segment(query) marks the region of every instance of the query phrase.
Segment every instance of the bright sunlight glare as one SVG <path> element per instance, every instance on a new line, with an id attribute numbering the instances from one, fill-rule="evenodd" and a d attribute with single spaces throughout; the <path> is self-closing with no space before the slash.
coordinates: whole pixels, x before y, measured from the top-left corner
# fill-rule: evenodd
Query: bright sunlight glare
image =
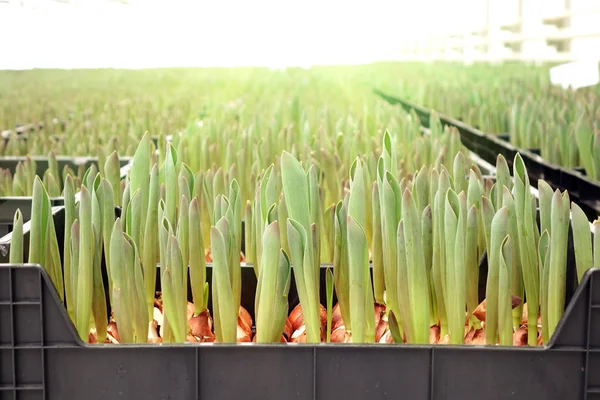
<path id="1" fill-rule="evenodd" d="M 307 0 L 301 1 L 245 0 L 129 0 L 128 4 L 107 0 L 44 0 L 30 1 L 1 0 L 0 5 L 0 69 L 55 68 L 95 68 L 108 67 L 131 68 L 185 66 L 221 66 L 258 65 L 275 67 L 326 64 L 357 64 L 395 58 L 404 40 L 469 28 L 476 29 L 485 25 L 485 0 L 423 0 L 419 1 L 393 0 Z M 515 19 L 507 10 L 515 10 L 516 0 L 507 0 L 494 12 L 501 20 Z M 557 1 L 547 1 L 546 8 Z"/>

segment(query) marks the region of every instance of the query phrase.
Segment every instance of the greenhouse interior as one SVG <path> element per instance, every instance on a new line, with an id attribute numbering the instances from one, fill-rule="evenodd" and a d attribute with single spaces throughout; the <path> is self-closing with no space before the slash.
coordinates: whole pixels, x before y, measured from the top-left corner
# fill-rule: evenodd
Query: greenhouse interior
<path id="1" fill-rule="evenodd" d="M 600 231 L 600 8 L 598 0 L 356 0 L 256 1 L 130 0 L 0 0 L 0 400 L 192 399 L 321 400 L 403 399 L 418 400 L 501 399 L 600 400 Z"/>

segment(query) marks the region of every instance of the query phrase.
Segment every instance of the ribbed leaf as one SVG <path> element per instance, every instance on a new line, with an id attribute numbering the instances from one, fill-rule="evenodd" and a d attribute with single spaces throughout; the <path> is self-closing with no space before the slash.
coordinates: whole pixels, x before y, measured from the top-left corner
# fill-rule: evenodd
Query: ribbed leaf
<path id="1" fill-rule="evenodd" d="M 23 218 L 20 209 L 17 209 L 14 216 L 13 223 L 13 228 L 11 236 L 10 252 L 9 259 L 10 264 L 23 264 Z"/>
<path id="2" fill-rule="evenodd" d="M 505 158 L 500 154 L 498 154 L 496 164 L 496 193 L 494 198 L 493 196 L 494 206 L 496 210 L 501 209 L 503 202 L 503 191 L 502 189 L 505 185 L 510 191 L 512 188 L 512 181 L 509 168 Z"/>
<path id="3" fill-rule="evenodd" d="M 97 338 L 98 342 L 101 343 L 105 342 L 107 337 L 107 327 L 108 321 L 107 308 L 105 296 L 104 285 L 101 269 L 102 245 L 102 236 L 98 231 L 95 223 L 92 223 L 93 238 L 94 242 L 93 251 L 93 290 L 92 309 Z"/>
<path id="4" fill-rule="evenodd" d="M 124 231 L 127 231 L 130 218 L 128 215 L 130 209 L 129 204 L 131 198 L 130 187 L 127 182 L 123 190 L 123 194 L 121 202 L 122 206 L 121 207 L 121 217 Z"/>
<path id="5" fill-rule="evenodd" d="M 306 324 L 307 340 L 308 343 L 316 343 L 320 342 L 320 327 L 318 293 L 312 280 L 314 276 L 311 270 L 313 263 L 312 255 L 308 252 L 308 235 L 300 223 L 288 217 L 288 241 L 290 248 L 295 280 L 300 300 L 302 307 L 304 319 Z"/>
<path id="6" fill-rule="evenodd" d="M 552 335 L 564 311 L 565 304 L 566 282 L 566 270 L 569 218 L 569 199 L 567 191 L 561 194 L 558 190 L 554 194 L 552 201 L 551 224 L 552 228 L 552 232 L 550 236 L 551 243 L 550 248 L 550 256 L 548 290 L 548 327 L 550 336 Z"/>
<path id="7" fill-rule="evenodd" d="M 28 262 L 34 264 L 44 264 L 45 258 L 45 242 L 46 227 L 48 220 L 49 203 L 48 196 L 39 177 L 36 177 L 33 184 L 33 190 L 31 214 L 31 222 L 29 248 L 29 258 Z"/>
<path id="8" fill-rule="evenodd" d="M 169 143 L 166 157 L 164 165 L 163 163 L 166 190 L 165 205 L 166 216 L 173 225 L 177 220 L 177 206 L 180 199 L 178 189 L 177 171 L 176 167 L 178 156 L 176 151 L 172 144 Z"/>
<path id="9" fill-rule="evenodd" d="M 231 215 L 230 220 L 232 236 L 231 251 L 231 270 L 232 288 L 234 296 L 234 303 L 236 310 L 240 308 L 242 286 L 241 279 L 240 257 L 242 238 L 241 228 L 242 222 L 242 208 L 240 187 L 236 180 L 232 180 L 230 185 L 229 194 L 229 203 Z"/>
<path id="10" fill-rule="evenodd" d="M 332 326 L 333 296 L 334 294 L 334 278 L 332 270 L 329 268 L 327 268 L 326 273 L 326 290 L 327 312 L 327 335 L 326 342 L 329 343 L 331 342 Z"/>
<path id="11" fill-rule="evenodd" d="M 304 170 L 299 162 L 289 152 L 283 151 L 281 158 L 281 169 L 283 186 L 289 218 L 299 222 L 306 232 L 310 231 L 309 217 L 308 188 L 308 184 Z M 292 261 L 295 259 L 292 255 Z"/>
<path id="12" fill-rule="evenodd" d="M 318 181 L 316 168 L 313 164 L 307 173 L 309 206 L 310 214 L 310 221 L 311 229 L 314 233 L 311 247 L 310 248 L 313 261 L 313 265 L 311 269 L 313 275 L 312 279 L 317 288 L 319 287 L 320 277 L 319 267 L 321 258 L 321 244 L 320 240 L 322 225 L 322 207 L 319 192 Z M 362 174 L 357 176 L 362 178 Z"/>
<path id="13" fill-rule="evenodd" d="M 204 245 L 201 227 L 200 207 L 198 199 L 195 197 L 189 205 L 189 259 L 190 279 L 195 310 L 195 315 L 198 315 L 206 309 L 207 305 L 204 301 L 204 289 L 206 282 L 206 266 L 204 250 Z"/>
<path id="14" fill-rule="evenodd" d="M 466 296 L 467 310 L 469 316 L 474 311 L 478 304 L 479 262 L 477 246 L 478 230 L 478 226 L 477 209 L 475 205 L 472 205 L 468 212 L 467 217 L 465 251 Z"/>
<path id="15" fill-rule="evenodd" d="M 444 232 L 445 209 L 444 198 L 445 200 L 444 192 L 438 191 L 435 196 L 433 206 L 433 243 L 432 270 L 433 290 L 435 295 L 437 316 L 440 324 L 440 334 L 446 335 L 447 331 L 447 318 L 445 296 L 446 277 L 445 279 L 446 256 Z"/>
<path id="16" fill-rule="evenodd" d="M 58 241 L 51 208 L 49 201 L 48 200 L 47 209 L 48 211 L 47 216 L 48 220 L 46 226 L 47 230 L 45 236 L 46 244 L 45 242 L 46 260 L 50 260 L 46 264 L 51 270 L 50 275 L 61 300 L 64 300 L 64 293 L 63 272 Z"/>
<path id="17" fill-rule="evenodd" d="M 92 200 L 91 195 L 86 187 L 82 187 L 80 194 L 79 215 L 80 233 L 79 262 L 77 276 L 77 292 L 76 325 L 80 338 L 87 343 L 90 324 L 90 315 L 92 306 L 94 243 L 92 223 Z"/>
<path id="18" fill-rule="evenodd" d="M 540 225 L 541 231 L 548 231 L 549 235 L 551 232 L 551 209 L 553 192 L 550 186 L 543 180 L 539 180 L 538 183 L 539 198 L 540 218 Z"/>
<path id="19" fill-rule="evenodd" d="M 183 287 L 186 288 L 184 297 L 187 301 L 187 283 L 188 277 L 189 253 L 189 199 L 184 195 L 182 195 L 180 200 L 178 221 L 177 225 L 176 234 L 181 251 L 183 271 Z"/>
<path id="20" fill-rule="evenodd" d="M 542 232 L 539 243 L 538 253 L 540 269 L 540 276 L 541 280 L 540 285 L 540 301 L 542 329 L 542 335 L 544 343 L 548 343 L 550 337 L 548 323 L 548 292 L 550 252 L 550 237 L 547 230 Z"/>
<path id="21" fill-rule="evenodd" d="M 110 182 L 113 189 L 113 194 L 114 204 L 118 206 L 121 205 L 122 194 L 120 184 L 120 169 L 119 158 L 117 152 L 113 151 L 107 159 L 104 166 L 105 175 L 106 179 Z"/>
<path id="22" fill-rule="evenodd" d="M 216 227 L 211 227 L 211 238 L 213 261 L 213 281 L 212 285 L 213 297 L 213 308 L 215 327 L 215 334 L 217 342 L 233 343 L 236 342 L 237 319 L 237 311 L 234 307 L 233 294 L 229 275 L 228 258 L 225 240 L 220 230 Z"/>
<path id="23" fill-rule="evenodd" d="M 336 292 L 343 321 L 347 330 L 351 330 L 350 300 L 349 287 L 350 283 L 348 253 L 347 230 L 347 204 L 343 201 L 339 201 L 336 207 L 335 218 L 334 268 L 334 279 Z"/>
<path id="24" fill-rule="evenodd" d="M 502 243 L 507 234 L 508 220 L 508 209 L 505 207 L 501 207 L 492 219 L 490 240 L 491 244 L 489 251 L 488 262 L 488 276 L 486 290 L 486 318 L 485 322 L 486 340 L 486 344 L 496 344 L 498 340 L 499 295 L 499 282 L 500 258 L 502 250 Z"/>
<path id="25" fill-rule="evenodd" d="M 164 302 L 168 314 L 170 327 L 176 342 L 185 342 L 187 333 L 187 321 L 186 317 L 187 307 L 187 300 L 186 296 L 187 290 L 183 285 L 183 263 L 181 250 L 177 239 L 173 234 L 170 239 L 169 248 L 170 264 L 167 270 L 170 274 L 172 287 L 172 297 L 169 302 L 168 307 Z"/>
<path id="26" fill-rule="evenodd" d="M 411 311 L 413 320 L 414 338 L 415 343 L 425 344 L 429 342 L 429 332 L 430 320 L 429 316 L 430 308 L 429 302 L 430 300 L 428 274 L 423 250 L 422 233 L 420 216 L 411 192 L 407 189 L 403 195 L 403 200 L 402 215 L 404 222 L 404 230 L 406 254 L 407 266 L 407 277 L 409 288 L 409 294 Z"/>
<path id="27" fill-rule="evenodd" d="M 139 206 L 142 211 L 147 211 L 149 199 L 149 180 L 151 156 L 150 140 L 148 132 L 146 132 L 139 143 L 134 155 L 131 168 L 129 173 L 130 191 L 135 194 L 139 190 L 140 192 Z M 138 228 L 141 235 L 145 230 L 146 213 L 142 212 L 139 216 Z M 139 236 L 132 235 L 132 237 L 136 243 L 141 243 Z"/>
<path id="28" fill-rule="evenodd" d="M 457 251 L 457 239 L 460 235 L 458 229 L 462 222 L 460 202 L 458 196 L 451 188 L 446 193 L 444 217 L 445 246 L 446 262 L 445 280 L 446 284 L 445 294 L 448 325 L 451 344 L 458 344 L 462 343 L 464 332 L 464 302 L 462 306 L 462 312 L 458 307 L 459 301 L 456 300 L 464 297 L 464 290 L 460 294 L 461 286 L 464 288 L 464 278 L 462 284 L 457 281 L 459 275 L 457 270 L 465 268 L 461 265 L 457 267 L 456 262 L 464 258 L 464 249 Z M 464 232 L 464 224 L 462 228 Z M 460 251 L 462 251 L 462 258 L 460 252 Z"/>
<path id="29" fill-rule="evenodd" d="M 408 343 L 413 343 L 415 340 L 414 325 L 414 321 L 411 310 L 410 296 L 408 276 L 408 263 L 406 251 L 406 242 L 405 235 L 404 222 L 402 219 L 398 225 L 397 234 L 397 281 L 395 285 L 397 289 L 398 297 L 397 302 L 400 315 L 401 323 L 405 338 Z"/>
<path id="30" fill-rule="evenodd" d="M 58 191 L 58 193 L 62 192 L 62 191 L 60 183 L 60 172 L 58 167 L 58 163 L 56 158 L 56 154 L 54 151 L 50 151 L 48 155 L 48 164 L 49 168 L 48 170 L 51 176 L 55 177 L 55 183 L 57 187 Z"/>
<path id="31" fill-rule="evenodd" d="M 511 290 L 512 270 L 514 259 L 512 253 L 512 242 L 508 234 L 504 239 L 501 246 L 501 250 L 499 258 L 498 289 L 498 328 L 501 345 L 509 346 L 513 344 L 512 300 Z"/>
<path id="32" fill-rule="evenodd" d="M 273 318 L 280 315 L 273 315 L 273 311 L 277 308 L 277 303 L 284 297 L 276 292 L 278 280 L 279 266 L 280 243 L 279 226 L 278 221 L 274 221 L 266 227 L 263 235 L 262 268 L 258 278 L 258 283 L 256 303 L 255 309 L 257 310 L 256 322 L 257 336 L 257 342 L 261 343 L 278 342 L 281 336 L 284 327 L 280 325 L 280 318 Z"/>
<path id="33" fill-rule="evenodd" d="M 159 256 L 158 217 L 159 193 L 159 173 L 157 165 L 154 164 L 150 173 L 149 196 L 148 207 L 146 211 L 146 218 L 141 257 L 145 290 L 145 296 L 149 318 L 152 318 L 153 314 L 155 289 L 156 285 L 156 264 Z"/>
<path id="34" fill-rule="evenodd" d="M 70 242 L 64 244 L 69 247 L 69 251 L 72 265 L 72 269 L 69 281 L 65 275 L 65 285 L 70 287 L 73 299 L 71 304 L 67 303 L 69 307 L 69 314 L 73 322 L 76 324 L 76 319 L 77 293 L 79 256 L 80 240 L 80 227 L 79 222 L 76 218 L 71 227 L 71 238 Z"/>
<path id="35" fill-rule="evenodd" d="M 384 276 L 386 292 L 386 299 L 387 307 L 394 311 L 401 320 L 404 316 L 399 309 L 398 266 L 397 244 L 398 226 L 400 216 L 399 212 L 402 208 L 397 205 L 401 201 L 401 197 L 397 197 L 396 192 L 393 188 L 398 187 L 397 181 L 391 174 L 387 174 L 386 179 L 381 182 L 382 190 L 381 222 L 382 228 L 382 238 L 383 260 Z M 404 325 L 404 320 L 399 322 Z"/>
<path id="36" fill-rule="evenodd" d="M 520 256 L 523 273 L 523 279 L 528 307 L 528 341 L 529 345 L 536 345 L 537 327 L 537 313 L 539 305 L 539 279 L 538 258 L 536 253 L 537 249 L 535 238 L 535 230 L 536 226 L 532 209 L 529 179 L 524 163 L 519 153 L 517 153 L 513 164 L 515 203 L 519 241 Z"/>
<path id="37" fill-rule="evenodd" d="M 575 252 L 577 272 L 578 282 L 582 280 L 584 273 L 593 266 L 592 248 L 589 223 L 587 217 L 581 208 L 573 202 L 571 206 L 572 217 L 573 241 Z"/>
<path id="38" fill-rule="evenodd" d="M 102 230 L 104 253 L 104 258 L 106 266 L 108 278 L 108 288 L 109 292 L 112 292 L 112 280 L 110 271 L 111 267 L 110 260 L 110 245 L 112 229 L 115 219 L 115 212 L 114 193 L 110 182 L 106 179 L 102 179 L 101 185 L 102 197 L 101 202 L 102 226 Z"/>
<path id="39" fill-rule="evenodd" d="M 371 312 L 368 315 L 365 309 L 365 289 L 369 283 L 365 281 L 364 269 L 368 268 L 367 242 L 365 233 L 360 224 L 355 219 L 349 212 L 347 219 L 347 233 L 348 249 L 349 271 L 349 297 L 350 313 L 352 324 L 352 339 L 353 343 L 365 343 L 366 318 L 372 318 Z"/>
<path id="40" fill-rule="evenodd" d="M 381 211 L 381 204 L 378 187 L 377 183 L 373 183 L 372 190 L 372 218 L 373 226 L 372 230 L 373 234 L 372 245 L 373 281 L 374 289 L 374 295 L 376 303 L 381 304 L 385 304 L 384 296 L 385 292 L 384 268 L 382 236 Z"/>
<path id="41" fill-rule="evenodd" d="M 248 200 L 245 207 L 244 215 L 245 229 L 244 233 L 245 245 L 245 257 L 246 263 L 255 263 L 254 235 L 253 226 L 254 228 L 253 210 L 252 203 Z"/>
<path id="42" fill-rule="evenodd" d="M 503 188 L 503 206 L 506 206 L 508 210 L 508 226 L 507 231 L 511 238 L 510 247 L 513 260 L 506 260 L 506 261 L 512 274 L 511 281 L 511 285 L 512 295 L 524 299 L 523 278 L 520 260 L 519 247 L 518 241 L 512 238 L 518 238 L 517 218 L 514 198 L 505 185 Z M 513 317 L 513 325 L 518 328 L 521 324 L 523 312 L 523 305 L 521 304 L 512 310 Z"/>
<path id="43" fill-rule="evenodd" d="M 132 258 L 126 257 L 125 243 L 123 237 L 121 220 L 118 217 L 114 224 L 112 231 L 110 244 L 111 252 L 110 250 L 111 263 L 114 267 L 111 271 L 111 275 L 113 284 L 112 293 L 113 315 L 118 327 L 121 343 L 134 343 L 133 315 L 133 310 L 131 306 L 131 298 L 132 294 L 129 289 L 128 279 L 129 264 L 133 262 Z"/>
<path id="44" fill-rule="evenodd" d="M 462 191 L 467 191 L 467 182 L 465 178 L 466 162 L 464 154 L 460 153 L 456 153 L 453 164 L 453 171 L 454 189 L 456 193 L 460 193 Z"/>

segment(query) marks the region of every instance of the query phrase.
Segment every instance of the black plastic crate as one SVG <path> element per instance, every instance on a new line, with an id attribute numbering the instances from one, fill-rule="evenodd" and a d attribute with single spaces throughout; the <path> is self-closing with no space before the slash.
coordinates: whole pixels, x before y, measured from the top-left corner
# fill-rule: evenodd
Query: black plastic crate
<path id="1" fill-rule="evenodd" d="M 536 186 L 539 179 L 546 181 L 553 189 L 568 190 L 571 199 L 577 203 L 591 220 L 596 219 L 600 214 L 600 182 L 589 178 L 575 169 L 564 168 L 546 161 L 536 153 L 536 149 L 524 149 L 518 148 L 509 143 L 506 136 L 490 134 L 485 133 L 460 121 L 451 118 L 436 111 L 442 124 L 455 127 L 460 133 L 462 143 L 486 161 L 494 164 L 499 153 L 503 155 L 511 169 L 515 155 L 519 152 L 526 166 L 531 183 Z M 403 99 L 388 95 L 378 90 L 374 92 L 391 104 L 398 104 L 408 111 L 414 110 L 423 125 L 429 127 L 431 110 Z"/>
<path id="2" fill-rule="evenodd" d="M 376 398 L 439 399 L 600 399 L 600 268 L 588 272 L 573 295 L 574 268 L 572 248 L 569 244 L 567 284 L 567 309 L 550 343 L 544 347 L 524 347 L 420 345 L 271 344 L 87 345 L 80 340 L 61 303 L 49 277 L 40 266 L 0 264 L 0 399 L 173 399 L 372 399 Z M 256 280 L 251 266 L 243 266 L 242 305 L 253 315 L 254 295 Z M 56 207 L 53 213 L 58 239 L 62 243 L 64 208 Z M 10 242 L 10 236 L 0 239 L 1 260 L 6 260 Z M 298 302 L 293 280 L 289 297 L 291 310 Z M 485 257 L 481 266 L 480 278 L 485 280 Z M 27 252 L 28 234 L 26 229 L 23 249 Z M 211 266 L 207 265 L 207 275 L 210 280 Z"/>
<path id="3" fill-rule="evenodd" d="M 600 269 L 588 272 L 570 304 L 550 344 L 544 348 L 505 348 L 490 346 L 342 345 L 259 344 L 106 345 L 87 345 L 80 341 L 60 302 L 49 278 L 41 267 L 30 265 L 0 265 L 0 399 L 7 399 L 185 399 L 367 399 L 380 398 L 437 399 L 462 399 L 475 397 L 481 399 L 599 399 L 600 393 Z"/>
<path id="4" fill-rule="evenodd" d="M 73 171 L 77 172 L 78 168 L 82 165 L 85 170 L 93 164 L 97 166 L 98 165 L 98 161 L 97 157 L 78 157 L 56 156 L 59 172 L 62 172 L 65 166 L 68 165 Z M 18 162 L 24 163 L 27 157 L 23 156 L 4 156 L 0 158 L 0 168 L 5 169 L 9 169 L 14 175 Z M 44 156 L 31 156 L 30 158 L 36 162 L 36 174 L 41 177 L 49 167 L 48 157 Z M 119 162 L 121 167 L 127 165 L 132 159 L 132 157 L 120 157 Z"/>

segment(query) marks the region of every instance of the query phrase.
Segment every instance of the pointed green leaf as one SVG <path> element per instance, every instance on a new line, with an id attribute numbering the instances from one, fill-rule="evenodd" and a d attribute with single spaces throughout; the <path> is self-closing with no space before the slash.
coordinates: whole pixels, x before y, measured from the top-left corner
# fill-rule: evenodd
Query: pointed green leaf
<path id="1" fill-rule="evenodd" d="M 587 217 L 581 208 L 573 202 L 571 206 L 572 217 L 573 241 L 575 252 L 577 272 L 578 282 L 581 282 L 584 274 L 587 270 L 593 267 L 592 247 L 590 233 L 590 226 Z"/>

